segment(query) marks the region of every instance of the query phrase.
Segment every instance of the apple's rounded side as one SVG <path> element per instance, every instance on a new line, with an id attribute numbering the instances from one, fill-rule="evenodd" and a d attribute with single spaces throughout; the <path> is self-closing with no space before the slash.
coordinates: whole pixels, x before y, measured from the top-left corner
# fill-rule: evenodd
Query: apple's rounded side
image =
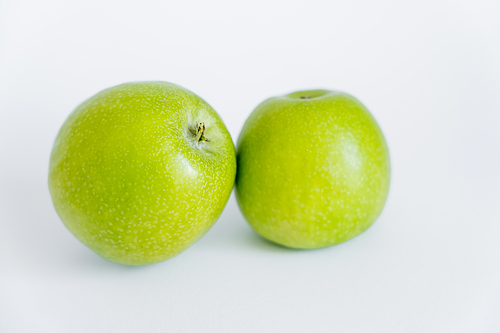
<path id="1" fill-rule="evenodd" d="M 221 119 L 209 105 L 195 94 L 174 84 L 163 82 L 139 82 L 120 85 L 104 90 L 84 102 L 74 110 L 62 127 L 53 146 L 49 169 L 49 187 L 55 209 L 67 228 L 82 242 L 101 256 L 113 262 L 132 265 L 148 264 L 157 262 L 173 257 L 184 250 L 208 230 L 221 214 L 233 187 L 236 170 L 235 152 L 232 140 Z M 206 124 L 206 137 L 211 141 L 200 143 L 199 147 L 193 144 L 190 130 L 198 121 Z"/>
<path id="2" fill-rule="evenodd" d="M 390 163 L 388 147 L 379 126 L 368 110 L 355 98 L 345 93 L 326 91 L 310 91 L 314 98 L 301 99 L 300 92 L 268 99 L 256 108 L 247 120 L 238 139 L 237 156 L 238 170 L 236 182 L 237 201 L 247 221 L 260 235 L 276 243 L 295 248 L 318 248 L 341 243 L 363 232 L 374 222 L 381 212 L 388 194 L 390 179 Z"/>

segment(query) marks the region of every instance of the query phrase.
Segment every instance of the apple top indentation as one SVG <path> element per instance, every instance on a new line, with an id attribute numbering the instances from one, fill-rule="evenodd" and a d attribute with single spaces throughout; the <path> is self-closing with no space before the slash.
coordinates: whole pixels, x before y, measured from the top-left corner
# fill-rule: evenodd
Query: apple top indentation
<path id="1" fill-rule="evenodd" d="M 289 99 L 300 101 L 307 101 L 315 99 L 317 99 L 331 95 L 333 92 L 329 90 L 319 89 L 315 89 L 317 90 L 307 90 L 294 92 L 283 96 L 284 98 Z"/>

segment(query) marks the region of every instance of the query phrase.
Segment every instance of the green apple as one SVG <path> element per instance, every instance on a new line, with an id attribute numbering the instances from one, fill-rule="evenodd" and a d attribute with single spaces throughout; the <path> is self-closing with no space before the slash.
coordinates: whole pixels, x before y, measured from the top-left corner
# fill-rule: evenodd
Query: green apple
<path id="1" fill-rule="evenodd" d="M 49 172 L 49 187 L 54 206 L 63 223 L 80 241 L 105 259 L 118 263 L 130 265 L 151 264 L 171 258 L 187 248 L 208 230 L 219 217 L 233 188 L 236 170 L 235 149 L 231 138 L 219 115 L 203 100 L 191 91 L 174 84 L 163 82 L 138 82 L 119 85 L 102 91 L 85 101 L 72 112 L 59 131 L 51 154 Z"/>
<path id="2" fill-rule="evenodd" d="M 237 201 L 244 216 L 257 233 L 271 241 L 291 248 L 319 248 L 341 243 L 363 232 L 374 222 L 381 212 L 388 194 L 390 178 L 390 163 L 387 145 L 379 126 L 365 106 L 353 96 L 340 92 L 324 90 L 297 91 L 287 95 L 271 98 L 260 104 L 247 119 L 239 136 L 237 146 L 237 157 L 238 169 L 236 183 Z"/>

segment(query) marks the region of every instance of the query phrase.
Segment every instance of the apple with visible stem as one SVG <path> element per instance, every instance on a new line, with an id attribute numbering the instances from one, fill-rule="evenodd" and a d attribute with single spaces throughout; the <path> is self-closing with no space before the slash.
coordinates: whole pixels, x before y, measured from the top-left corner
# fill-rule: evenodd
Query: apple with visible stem
<path id="1" fill-rule="evenodd" d="M 218 114 L 202 99 L 190 91 L 175 84 L 164 82 L 134 82 L 116 86 L 102 91 L 82 103 L 72 112 L 59 131 L 51 154 L 49 172 L 49 188 L 55 209 L 66 227 L 83 243 L 105 259 L 118 263 L 130 265 L 141 265 L 159 262 L 175 256 L 187 248 L 208 230 L 222 213 L 233 187 L 236 170 L 235 150 L 231 137 Z"/>
<path id="2" fill-rule="evenodd" d="M 340 92 L 324 90 L 300 91 L 266 100 L 255 109 L 246 121 L 237 141 L 237 157 L 238 169 L 236 183 L 236 195 L 239 206 L 245 218 L 257 233 L 269 240 L 288 247 L 310 249 L 334 245 L 345 241 L 363 232 L 373 223 L 382 211 L 388 194 L 390 179 L 390 162 L 388 148 L 382 132 L 374 118 L 363 104 L 351 95 Z"/>

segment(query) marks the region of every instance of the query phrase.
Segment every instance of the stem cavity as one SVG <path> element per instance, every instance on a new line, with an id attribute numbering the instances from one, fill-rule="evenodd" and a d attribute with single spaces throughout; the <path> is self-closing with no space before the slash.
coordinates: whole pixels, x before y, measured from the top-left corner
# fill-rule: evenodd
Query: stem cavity
<path id="1" fill-rule="evenodd" d="M 196 124 L 194 129 L 196 140 L 196 142 L 203 142 L 201 141 L 211 142 L 205 136 L 205 124 L 202 122 L 200 122 Z"/>

